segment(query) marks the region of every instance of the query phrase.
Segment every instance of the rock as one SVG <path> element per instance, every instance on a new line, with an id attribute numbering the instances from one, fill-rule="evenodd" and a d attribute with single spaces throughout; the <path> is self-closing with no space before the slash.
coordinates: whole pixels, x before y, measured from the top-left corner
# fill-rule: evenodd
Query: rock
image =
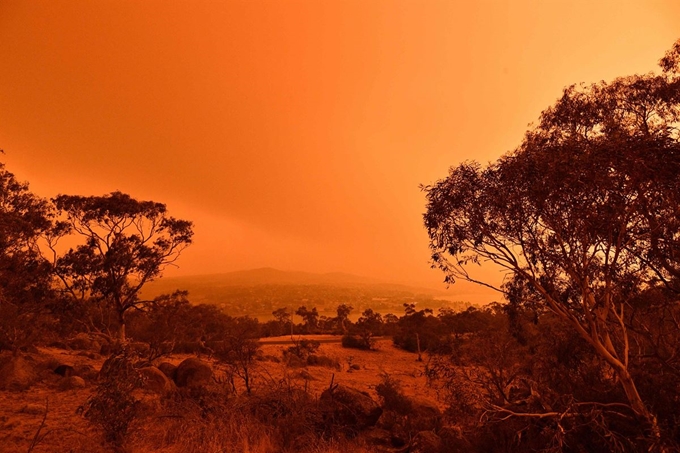
<path id="1" fill-rule="evenodd" d="M 443 444 L 442 440 L 438 435 L 431 431 L 422 431 L 417 433 L 414 437 L 408 453 L 437 453 L 443 451 Z"/>
<path id="2" fill-rule="evenodd" d="M 37 379 L 38 377 L 34 364 L 21 355 L 14 356 L 10 355 L 4 355 L 0 361 L 0 390 L 8 390 L 19 391 L 28 389 Z"/>
<path id="3" fill-rule="evenodd" d="M 361 369 L 360 365 L 356 364 L 352 364 L 349 368 L 351 370 L 361 370 Z"/>
<path id="4" fill-rule="evenodd" d="M 89 380 L 93 380 L 97 379 L 98 375 L 98 371 L 92 366 L 88 364 L 82 364 L 74 366 L 74 375 L 78 376 L 82 378 L 87 381 Z"/>
<path id="5" fill-rule="evenodd" d="M 432 401 L 425 399 L 415 397 L 417 398 L 409 398 L 411 405 L 411 410 L 408 416 L 410 427 L 412 431 L 436 431 L 442 426 L 442 413 L 438 406 Z"/>
<path id="6" fill-rule="evenodd" d="M 355 427 L 359 430 L 374 426 L 382 413 L 382 408 L 367 394 L 356 389 L 340 385 L 338 385 L 330 389 L 325 390 L 321 395 L 320 400 L 326 407 L 325 409 L 331 414 L 335 422 L 342 425 Z"/>
<path id="7" fill-rule="evenodd" d="M 75 370 L 72 366 L 64 364 L 61 364 L 54 369 L 54 373 L 55 373 L 63 377 L 69 377 L 75 374 Z"/>
<path id="8" fill-rule="evenodd" d="M 177 366 L 169 362 L 163 362 L 158 365 L 158 369 L 162 372 L 170 379 L 174 381 L 176 375 L 177 367 Z"/>
<path id="9" fill-rule="evenodd" d="M 177 368 L 175 378 L 175 383 L 180 387 L 201 387 L 209 384 L 212 382 L 213 372 L 211 367 L 206 363 L 196 358 L 189 358 L 181 362 Z"/>
<path id="10" fill-rule="evenodd" d="M 175 390 L 175 384 L 159 369 L 152 366 L 137 369 L 143 381 L 142 388 L 149 391 L 162 395 L 169 393 Z"/>
<path id="11" fill-rule="evenodd" d="M 84 379 L 78 376 L 69 376 L 71 377 L 66 377 L 61 380 L 58 385 L 59 389 L 63 391 L 68 390 L 72 390 L 82 388 L 84 388 L 86 384 Z"/>
<path id="12" fill-rule="evenodd" d="M 21 413 L 33 415 L 44 415 L 46 409 L 44 405 L 34 404 L 26 404 L 18 411 Z"/>

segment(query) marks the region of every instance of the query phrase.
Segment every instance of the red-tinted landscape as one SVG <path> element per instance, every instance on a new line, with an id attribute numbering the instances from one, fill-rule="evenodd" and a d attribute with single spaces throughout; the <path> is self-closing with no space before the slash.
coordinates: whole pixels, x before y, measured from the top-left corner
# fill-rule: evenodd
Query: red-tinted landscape
<path id="1" fill-rule="evenodd" d="M 0 267 L 0 450 L 4 452 L 330 453 L 567 452 L 680 452 L 680 8 L 677 3 L 557 2 L 360 1 L 28 2 L 0 2 Z"/>

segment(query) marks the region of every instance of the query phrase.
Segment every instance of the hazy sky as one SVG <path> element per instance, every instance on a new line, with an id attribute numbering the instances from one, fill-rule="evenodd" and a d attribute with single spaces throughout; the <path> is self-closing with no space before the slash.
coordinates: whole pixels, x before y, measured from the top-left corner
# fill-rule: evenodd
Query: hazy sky
<path id="1" fill-rule="evenodd" d="M 665 1 L 424 1 L 320 0 L 298 1 L 169 1 L 20 1 L 1 0 L 0 9 L 0 143 L 7 167 L 41 196 L 52 197 L 59 193 L 94 195 L 120 190 L 139 198 L 165 202 L 173 215 L 195 221 L 195 242 L 167 275 L 213 273 L 267 266 L 315 272 L 341 271 L 393 280 L 439 283 L 444 276 L 429 267 L 428 239 L 422 223 L 425 199 L 418 186 L 446 176 L 448 167 L 470 158 L 487 163 L 519 144 L 528 123 L 536 120 L 541 110 L 554 102 L 565 85 L 655 70 L 657 61 L 680 35 L 680 1 Z"/>

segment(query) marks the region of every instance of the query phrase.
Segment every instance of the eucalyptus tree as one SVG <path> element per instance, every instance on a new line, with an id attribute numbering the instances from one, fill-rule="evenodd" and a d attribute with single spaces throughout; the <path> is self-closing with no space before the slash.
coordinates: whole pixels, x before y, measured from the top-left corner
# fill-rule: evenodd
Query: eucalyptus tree
<path id="1" fill-rule="evenodd" d="M 510 292 L 516 302 L 547 308 L 579 333 L 617 376 L 631 410 L 648 426 L 653 437 L 660 437 L 655 414 L 640 394 L 630 368 L 631 334 L 627 316 L 637 295 L 659 285 L 677 289 L 680 275 L 680 103 L 680 40 L 661 61 L 662 72 L 618 78 L 611 82 L 567 87 L 557 102 L 542 113 L 539 123 L 527 132 L 521 146 L 486 166 L 469 161 L 452 168 L 446 178 L 424 188 L 428 199 L 424 220 L 430 239 L 433 265 L 445 271 L 447 282 L 462 279 L 493 286 L 489 281 L 475 277 L 470 267 L 489 261 L 507 271 L 507 285 L 496 289 Z"/>
<path id="2" fill-rule="evenodd" d="M 84 241 L 60 256 L 55 255 L 54 269 L 66 294 L 71 298 L 85 302 L 101 302 L 116 313 L 119 327 L 118 336 L 120 341 L 125 341 L 125 315 L 128 310 L 142 306 L 139 294 L 145 284 L 159 277 L 167 266 L 174 264 L 184 249 L 191 244 L 193 233 L 191 222 L 170 217 L 164 204 L 151 201 L 139 201 L 120 191 L 101 196 L 58 195 L 53 201 L 60 214 L 66 219 L 60 223 L 59 235 L 75 234 Z"/>
<path id="3" fill-rule="evenodd" d="M 52 227 L 53 210 L 47 201 L 30 192 L 28 184 L 20 181 L 0 163 L 0 313 L 0 350 L 4 347 L 18 347 L 30 340 L 36 330 L 36 316 L 46 308 L 51 296 L 49 263 L 42 257 L 39 247 L 39 241 Z"/>

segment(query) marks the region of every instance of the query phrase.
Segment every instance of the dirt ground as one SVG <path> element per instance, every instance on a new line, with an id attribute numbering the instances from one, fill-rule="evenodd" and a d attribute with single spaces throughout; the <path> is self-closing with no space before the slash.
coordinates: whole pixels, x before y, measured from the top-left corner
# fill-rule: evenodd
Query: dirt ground
<path id="1" fill-rule="evenodd" d="M 98 371 L 105 358 L 96 354 L 50 348 L 40 348 L 38 354 L 32 354 L 40 372 L 40 381 L 25 391 L 0 391 L 0 453 L 49 452 L 94 453 L 106 451 L 100 445 L 98 435 L 79 412 L 79 407 L 84 404 L 94 388 L 93 380 L 88 381 L 84 388 L 64 390 L 60 388 L 61 377 L 51 372 L 55 364 L 67 364 L 73 366 L 88 365 Z M 257 361 L 253 371 L 255 388 L 286 379 L 317 396 L 330 385 L 331 381 L 368 392 L 377 399 L 375 389 L 384 373 L 399 381 L 406 394 L 436 400 L 436 394 L 428 388 L 424 372 L 424 363 L 416 361 L 417 356 L 394 347 L 390 339 L 379 339 L 375 351 L 364 351 L 344 348 L 338 343 L 322 342 L 317 354 L 336 360 L 341 369 L 325 366 L 310 366 L 298 368 L 288 368 L 282 361 L 276 362 L 274 358 L 281 359 L 287 344 L 262 344 L 262 350 L 265 360 Z M 189 356 L 185 355 L 177 355 L 162 359 L 177 364 Z M 223 375 L 222 367 L 211 359 L 201 358 L 212 362 L 218 376 Z M 306 337 L 306 339 L 318 339 L 333 340 L 329 336 Z M 31 445 L 34 439 L 39 440 L 31 451 Z M 45 419 L 46 404 L 48 409 Z"/>

